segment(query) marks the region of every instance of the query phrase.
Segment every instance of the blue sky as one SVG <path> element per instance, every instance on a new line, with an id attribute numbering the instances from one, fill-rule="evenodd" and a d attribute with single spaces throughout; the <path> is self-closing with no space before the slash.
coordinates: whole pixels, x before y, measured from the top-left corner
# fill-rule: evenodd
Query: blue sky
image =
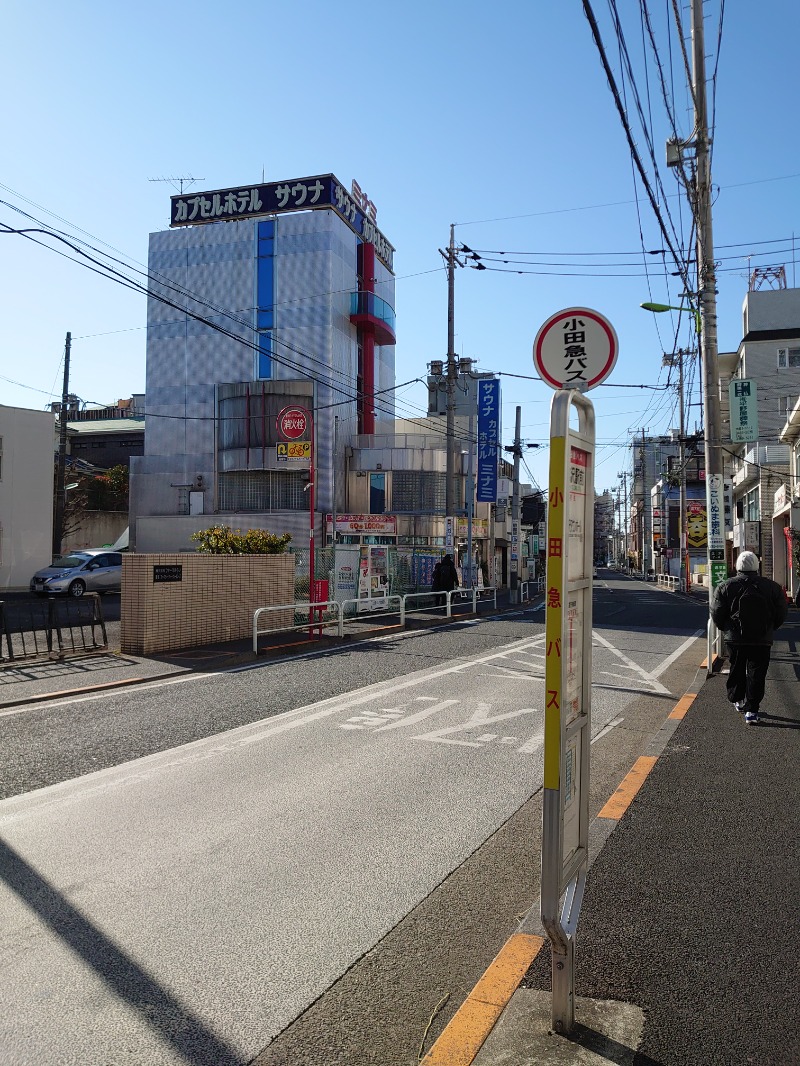
<path id="1" fill-rule="evenodd" d="M 354 177 L 378 207 L 378 225 L 396 248 L 397 382 L 425 376 L 427 362 L 447 354 L 446 280 L 439 252 L 456 222 L 456 240 L 480 251 L 491 270 L 460 269 L 456 281 L 456 349 L 484 369 L 503 373 L 505 444 L 513 437 L 515 405 L 522 406 L 522 438 L 544 445 L 526 458 L 535 481 L 546 486 L 550 389 L 534 378 L 531 349 L 537 329 L 550 314 L 569 305 L 586 305 L 607 314 L 618 332 L 621 354 L 608 385 L 593 391 L 598 427 L 597 490 L 617 484 L 630 431 L 655 433 L 677 424 L 675 389 L 641 388 L 667 384 L 661 355 L 675 346 L 677 317 L 642 312 L 642 300 L 677 303 L 682 287 L 664 256 L 642 254 L 665 246 L 640 181 L 635 182 L 627 143 L 580 0 L 483 3 L 443 0 L 369 5 L 240 3 L 32 4 L 11 0 L 4 13 L 4 165 L 0 172 L 0 222 L 15 227 L 34 225 L 6 203 L 143 269 L 149 232 L 167 227 L 171 187 L 152 178 L 192 175 L 205 190 L 333 171 L 347 186 Z M 759 5 L 727 0 L 716 86 L 714 239 L 719 263 L 719 350 L 737 348 L 749 265 L 786 265 L 789 286 L 800 254 L 800 148 L 796 119 L 796 46 L 800 17 L 792 0 Z M 71 389 L 88 402 L 112 402 L 145 388 L 145 300 L 20 235 L 2 235 L 0 255 L 4 313 L 0 318 L 0 403 L 39 409 L 59 394 L 65 332 L 73 333 Z M 674 227 L 686 244 L 690 215 L 674 174 L 662 163 L 669 122 L 638 3 L 617 0 L 621 24 Z M 693 122 L 670 0 L 650 0 L 647 6 L 679 132 L 688 138 Z M 611 67 L 619 81 L 622 63 L 606 0 L 593 2 Z M 708 0 L 705 22 L 709 77 L 716 66 L 720 0 Z M 398 415 L 417 416 L 425 409 L 425 390 L 418 384 L 398 391 Z M 624 86 L 637 146 L 648 156 L 628 77 Z M 690 430 L 701 417 L 696 373 L 687 419 Z M 685 325 L 677 344 L 693 343 Z"/>

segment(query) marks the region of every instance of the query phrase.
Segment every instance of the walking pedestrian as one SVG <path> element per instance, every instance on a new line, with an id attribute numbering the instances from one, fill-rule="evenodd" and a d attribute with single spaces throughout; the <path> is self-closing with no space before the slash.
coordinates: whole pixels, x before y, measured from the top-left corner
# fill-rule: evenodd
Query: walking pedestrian
<path id="1" fill-rule="evenodd" d="M 459 586 L 459 580 L 457 571 L 450 554 L 446 554 L 441 561 L 436 564 L 433 571 L 431 588 L 433 592 L 446 593 Z M 446 606 L 446 596 L 441 596 L 438 602 Z"/>
<path id="2" fill-rule="evenodd" d="M 722 632 L 727 646 L 730 668 L 727 683 L 727 698 L 744 715 L 746 724 L 759 724 L 759 708 L 764 695 L 774 630 L 782 625 L 787 615 L 788 607 L 785 593 L 778 583 L 760 575 L 758 558 L 753 552 L 743 551 L 736 560 L 736 575 L 723 582 L 716 588 L 711 609 L 712 620 Z"/>

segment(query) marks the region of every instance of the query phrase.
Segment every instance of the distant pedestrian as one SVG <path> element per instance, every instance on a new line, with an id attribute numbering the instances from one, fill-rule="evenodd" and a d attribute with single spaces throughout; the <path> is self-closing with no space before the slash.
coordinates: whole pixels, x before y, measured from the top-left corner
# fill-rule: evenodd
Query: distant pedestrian
<path id="1" fill-rule="evenodd" d="M 788 607 L 784 591 L 778 583 L 758 574 L 759 562 L 755 553 L 744 551 L 736 559 L 736 575 L 716 587 L 710 614 L 716 626 L 722 631 L 727 647 L 730 664 L 727 686 L 728 699 L 744 715 L 746 724 L 757 724 L 759 720 L 759 707 L 764 696 L 766 679 L 774 630 L 782 625 L 787 615 Z"/>
<path id="2" fill-rule="evenodd" d="M 459 580 L 457 571 L 450 554 L 446 554 L 441 561 L 434 566 L 431 588 L 433 592 L 446 593 L 451 591 L 459 586 Z M 446 604 L 446 597 L 442 596 L 437 600 L 441 605 Z"/>

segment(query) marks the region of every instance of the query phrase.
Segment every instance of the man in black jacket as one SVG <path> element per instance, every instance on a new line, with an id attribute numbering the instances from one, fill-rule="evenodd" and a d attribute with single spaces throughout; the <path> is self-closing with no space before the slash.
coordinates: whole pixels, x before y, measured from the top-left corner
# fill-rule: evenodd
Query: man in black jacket
<path id="1" fill-rule="evenodd" d="M 432 591 L 442 593 L 450 592 L 459 586 L 458 573 L 450 554 L 446 554 L 441 561 L 435 565 L 432 576 Z M 446 605 L 446 596 L 440 596 L 439 602 Z"/>
<path id="2" fill-rule="evenodd" d="M 778 583 L 758 574 L 759 562 L 755 553 L 744 551 L 737 557 L 736 564 L 737 574 L 716 588 L 711 609 L 712 620 L 722 632 L 728 649 L 730 668 L 727 684 L 728 700 L 744 713 L 746 724 L 757 724 L 759 720 L 759 707 L 763 698 L 774 630 L 780 627 L 785 620 L 788 609 L 785 593 Z"/>

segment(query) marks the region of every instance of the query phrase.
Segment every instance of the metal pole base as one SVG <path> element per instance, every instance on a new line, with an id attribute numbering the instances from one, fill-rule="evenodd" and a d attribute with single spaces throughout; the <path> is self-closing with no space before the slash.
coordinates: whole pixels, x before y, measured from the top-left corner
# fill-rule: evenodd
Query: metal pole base
<path id="1" fill-rule="evenodd" d="M 552 962 L 552 1029 L 560 1035 L 571 1035 L 575 1025 L 574 1005 L 574 937 L 570 936 L 564 949 L 551 942 Z"/>

